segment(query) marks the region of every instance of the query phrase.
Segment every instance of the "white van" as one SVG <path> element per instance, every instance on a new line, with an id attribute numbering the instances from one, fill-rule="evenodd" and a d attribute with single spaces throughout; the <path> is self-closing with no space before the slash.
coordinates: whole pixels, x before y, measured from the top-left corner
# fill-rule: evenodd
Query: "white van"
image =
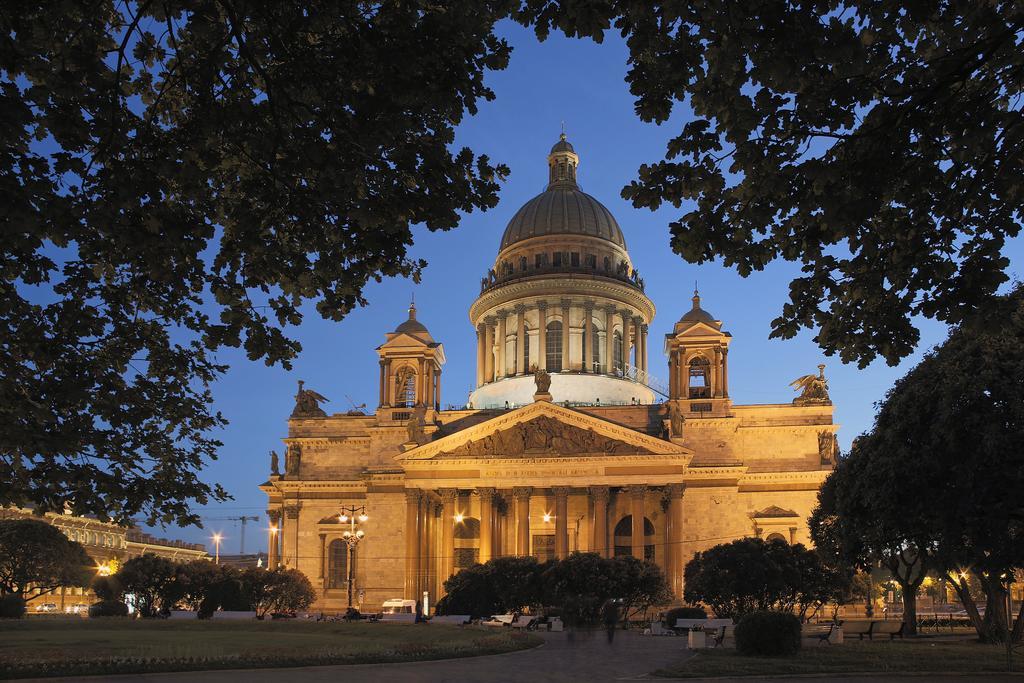
<path id="1" fill-rule="evenodd" d="M 383 604 L 381 621 L 387 622 L 410 623 L 414 623 L 416 618 L 417 604 L 417 600 L 405 599 L 388 599 Z"/>

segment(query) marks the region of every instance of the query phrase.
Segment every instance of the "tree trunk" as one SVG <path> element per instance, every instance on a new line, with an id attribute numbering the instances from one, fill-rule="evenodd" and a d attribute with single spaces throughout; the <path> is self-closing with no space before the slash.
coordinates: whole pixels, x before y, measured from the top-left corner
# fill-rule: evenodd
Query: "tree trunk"
<path id="1" fill-rule="evenodd" d="M 1021 643 L 1024 639 L 1024 600 L 1022 600 L 1016 617 L 1011 635 L 1011 642 L 1016 643 Z"/>
<path id="2" fill-rule="evenodd" d="M 916 600 L 918 592 L 918 585 L 910 584 L 900 586 L 902 590 L 904 634 L 908 636 L 917 636 L 917 617 Z"/>
<path id="3" fill-rule="evenodd" d="M 970 591 L 969 585 L 965 578 L 956 577 L 947 575 L 947 578 L 954 588 L 973 626 L 978 634 L 979 638 L 984 638 L 984 625 L 973 596 Z"/>

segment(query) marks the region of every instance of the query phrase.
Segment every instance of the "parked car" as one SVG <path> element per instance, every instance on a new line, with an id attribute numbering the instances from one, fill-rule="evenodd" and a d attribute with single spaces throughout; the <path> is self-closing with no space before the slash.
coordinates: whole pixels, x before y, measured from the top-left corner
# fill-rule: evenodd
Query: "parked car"
<path id="1" fill-rule="evenodd" d="M 383 604 L 380 620 L 387 622 L 402 622 L 415 623 L 417 616 L 417 601 L 409 599 L 388 599 Z"/>
<path id="2" fill-rule="evenodd" d="M 42 603 L 35 606 L 35 611 L 43 613 L 54 612 L 58 611 L 57 603 Z"/>
<path id="3" fill-rule="evenodd" d="M 89 604 L 83 603 L 76 603 L 65 608 L 65 612 L 69 614 L 88 614 Z"/>

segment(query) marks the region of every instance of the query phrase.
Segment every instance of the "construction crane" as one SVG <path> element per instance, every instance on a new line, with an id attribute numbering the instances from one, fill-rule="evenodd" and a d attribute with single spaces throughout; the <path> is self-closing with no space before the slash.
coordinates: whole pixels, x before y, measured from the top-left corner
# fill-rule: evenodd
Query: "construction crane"
<path id="1" fill-rule="evenodd" d="M 261 519 L 257 516 L 247 516 L 243 515 L 236 517 L 224 517 L 206 518 L 211 521 L 229 521 L 240 522 L 241 526 L 240 537 L 240 549 L 239 554 L 244 555 L 245 532 L 247 521 L 257 522 Z"/>

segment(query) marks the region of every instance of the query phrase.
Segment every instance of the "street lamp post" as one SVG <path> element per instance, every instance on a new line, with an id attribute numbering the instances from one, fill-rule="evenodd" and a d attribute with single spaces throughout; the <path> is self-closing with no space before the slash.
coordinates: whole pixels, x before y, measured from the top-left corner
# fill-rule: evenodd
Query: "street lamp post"
<path id="1" fill-rule="evenodd" d="M 220 545 L 222 538 L 220 533 L 213 533 L 212 539 L 215 545 L 215 563 L 219 565 L 219 555 Z"/>
<path id="2" fill-rule="evenodd" d="M 350 528 L 341 535 L 348 547 L 348 609 L 351 610 L 353 606 L 354 556 L 356 547 L 365 535 L 364 531 L 356 528 L 357 523 L 365 523 L 368 519 L 365 510 L 365 506 L 342 506 L 339 515 L 339 521 L 344 524 L 349 522 Z"/>

